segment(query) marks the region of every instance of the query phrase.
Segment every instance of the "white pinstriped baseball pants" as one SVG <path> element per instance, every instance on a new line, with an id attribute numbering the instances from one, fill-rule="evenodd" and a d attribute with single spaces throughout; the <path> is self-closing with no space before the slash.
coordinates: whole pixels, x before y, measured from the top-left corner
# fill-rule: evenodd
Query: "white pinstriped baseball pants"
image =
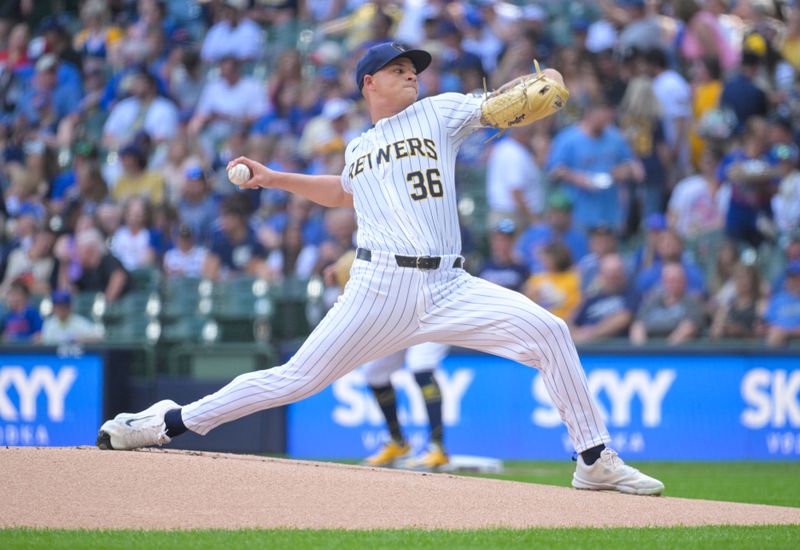
<path id="1" fill-rule="evenodd" d="M 566 324 L 522 295 L 470 275 L 463 270 L 450 267 L 458 256 L 443 256 L 439 270 L 424 270 L 397 267 L 393 254 L 373 251 L 371 261 L 356 259 L 343 294 L 293 357 L 282 366 L 241 375 L 215 393 L 183 407 L 182 419 L 191 431 L 203 434 L 220 425 L 258 411 L 299 401 L 316 393 L 362 364 L 426 341 L 432 341 L 484 351 L 537 368 L 578 452 L 610 441 L 607 430 L 587 386 L 586 378 Z"/>
<path id="2" fill-rule="evenodd" d="M 364 364 L 361 369 L 367 384 L 373 387 L 380 387 L 390 384 L 391 375 L 402 368 L 405 364 L 411 373 L 433 372 L 438 368 L 450 349 L 449 345 L 433 342 L 425 342 L 388 355 Z"/>

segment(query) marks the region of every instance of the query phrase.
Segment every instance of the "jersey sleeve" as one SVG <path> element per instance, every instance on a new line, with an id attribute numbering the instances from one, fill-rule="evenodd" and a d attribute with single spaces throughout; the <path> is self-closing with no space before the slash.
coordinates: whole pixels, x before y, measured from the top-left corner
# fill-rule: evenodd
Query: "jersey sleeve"
<path id="1" fill-rule="evenodd" d="M 353 157 L 353 153 L 356 149 L 361 138 L 356 138 L 348 144 L 345 150 L 345 161 L 343 170 L 341 174 L 341 184 L 346 193 L 353 195 L 353 190 L 350 175 L 350 168 L 351 160 Z"/>
<path id="2" fill-rule="evenodd" d="M 481 124 L 481 106 L 483 99 L 475 94 L 445 93 L 430 98 L 431 103 L 435 106 L 438 119 L 442 121 L 450 136 L 458 141 L 462 140 L 472 133 L 486 125 Z"/>

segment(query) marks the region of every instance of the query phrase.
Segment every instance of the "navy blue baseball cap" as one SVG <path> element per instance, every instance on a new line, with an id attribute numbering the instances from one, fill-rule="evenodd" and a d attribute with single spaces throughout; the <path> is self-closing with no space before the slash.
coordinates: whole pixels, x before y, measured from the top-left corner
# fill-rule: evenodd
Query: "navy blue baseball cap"
<path id="1" fill-rule="evenodd" d="M 418 74 L 425 70 L 430 64 L 432 59 L 430 54 L 424 50 L 408 49 L 396 42 L 386 42 L 374 46 L 369 49 L 359 61 L 356 68 L 356 82 L 360 91 L 363 87 L 364 77 L 375 73 L 387 65 L 392 61 L 400 57 L 405 57 L 411 60 Z"/>

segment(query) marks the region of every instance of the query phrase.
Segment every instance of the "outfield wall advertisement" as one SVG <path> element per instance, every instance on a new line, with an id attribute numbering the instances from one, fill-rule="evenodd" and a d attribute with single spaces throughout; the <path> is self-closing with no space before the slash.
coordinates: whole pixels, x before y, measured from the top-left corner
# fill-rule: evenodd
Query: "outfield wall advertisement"
<path id="1" fill-rule="evenodd" d="M 788 356 L 741 356 L 727 355 L 677 356 L 643 355 L 585 355 L 583 359 L 591 391 L 597 399 L 609 428 L 614 448 L 633 459 L 685 460 L 800 460 L 800 358 Z M 484 355 L 450 355 L 437 375 L 443 392 L 443 413 L 447 446 L 451 453 L 514 459 L 561 459 L 571 456 L 573 448 L 537 371 L 506 360 Z M 288 407 L 287 443 L 289 454 L 296 457 L 357 458 L 376 450 L 386 436 L 381 416 L 360 372 L 355 371 L 315 396 Z M 424 446 L 427 438 L 425 404 L 412 376 L 406 369 L 395 373 L 393 380 L 400 399 L 400 419 L 406 433 L 416 448 Z"/>
<path id="2" fill-rule="evenodd" d="M 103 400 L 103 364 L 100 356 L 88 355 L 75 358 L 54 355 L 2 354 L 0 358 L 0 445 L 17 446 L 25 445 L 50 446 L 93 445 L 101 419 Z"/>

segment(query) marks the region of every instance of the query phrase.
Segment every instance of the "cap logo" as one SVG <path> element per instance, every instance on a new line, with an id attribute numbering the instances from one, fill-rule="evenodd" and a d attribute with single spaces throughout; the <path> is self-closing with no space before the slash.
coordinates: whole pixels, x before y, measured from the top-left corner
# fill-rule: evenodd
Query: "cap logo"
<path id="1" fill-rule="evenodd" d="M 400 43 L 396 42 L 392 42 L 391 45 L 391 47 L 398 51 L 403 52 L 407 51 L 406 50 Z"/>

